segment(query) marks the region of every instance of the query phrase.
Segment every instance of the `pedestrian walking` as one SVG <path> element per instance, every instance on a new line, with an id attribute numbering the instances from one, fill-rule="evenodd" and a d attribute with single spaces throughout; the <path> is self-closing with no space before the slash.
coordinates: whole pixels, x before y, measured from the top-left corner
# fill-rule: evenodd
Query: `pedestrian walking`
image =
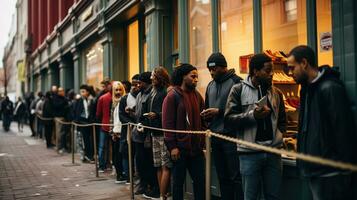
<path id="1" fill-rule="evenodd" d="M 181 64 L 180 66 L 176 67 L 172 75 L 172 83 L 174 86 L 167 95 L 163 103 L 162 110 L 162 124 L 164 129 L 181 130 L 186 130 L 201 131 L 205 129 L 204 122 L 200 115 L 204 108 L 204 101 L 202 97 L 196 89 L 198 78 L 198 73 L 197 68 L 189 64 Z M 165 132 L 165 143 L 170 153 L 173 164 L 172 174 L 173 178 L 173 200 L 183 200 L 183 190 L 186 177 L 186 171 L 187 169 L 193 181 L 194 197 L 195 200 L 201 200 L 205 199 L 205 192 L 204 155 L 203 151 L 204 145 L 204 135 L 184 134 L 179 134 L 172 132 Z"/>
<path id="2" fill-rule="evenodd" d="M 13 115 L 14 115 L 14 119 L 17 121 L 18 125 L 18 130 L 19 132 L 23 132 L 23 126 L 25 122 L 26 118 L 27 109 L 25 103 L 23 102 L 21 97 L 18 97 L 18 101 L 16 103 Z"/>
<path id="3" fill-rule="evenodd" d="M 302 45 L 294 48 L 290 51 L 288 59 L 288 65 L 293 75 L 294 80 L 301 85 L 300 100 L 299 131 L 297 144 L 299 152 L 306 154 L 339 161 L 355 164 L 357 163 L 356 148 L 356 128 L 351 104 L 344 84 L 340 79 L 340 73 L 328 66 L 317 67 L 315 52 L 308 46 Z M 314 200 L 328 200 L 357 199 L 356 194 L 352 195 L 356 190 L 356 183 L 354 179 L 355 174 L 344 170 L 329 167 L 298 160 L 298 166 L 303 177 L 307 179 L 309 188 L 312 193 Z"/>
<path id="4" fill-rule="evenodd" d="M 240 83 L 233 86 L 229 95 L 226 106 L 225 117 L 225 126 L 235 131 L 239 139 L 249 142 L 276 148 L 282 148 L 282 137 L 286 130 L 286 118 L 284 102 L 282 93 L 272 85 L 273 69 L 273 64 L 271 58 L 264 54 L 256 54 L 250 60 L 248 77 Z M 280 191 L 282 175 L 282 167 L 281 156 L 249 148 L 243 145 L 238 145 L 239 158 L 240 162 L 240 172 L 242 176 L 244 200 L 258 200 L 260 193 L 263 187 L 264 199 L 269 200 L 273 200 L 280 199 Z"/>

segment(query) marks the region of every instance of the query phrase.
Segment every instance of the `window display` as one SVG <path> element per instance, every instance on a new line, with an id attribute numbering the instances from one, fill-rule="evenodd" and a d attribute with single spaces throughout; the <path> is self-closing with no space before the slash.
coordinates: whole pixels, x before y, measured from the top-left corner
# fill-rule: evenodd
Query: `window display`
<path id="1" fill-rule="evenodd" d="M 85 52 L 85 58 L 86 80 L 86 84 L 91 85 L 95 88 L 100 88 L 100 83 L 103 79 L 103 48 L 100 42 L 98 41 L 91 47 L 87 50 Z"/>
<path id="2" fill-rule="evenodd" d="M 137 20 L 128 25 L 127 32 L 127 36 L 128 60 L 128 79 L 130 80 L 133 75 L 140 73 L 139 58 L 139 24 Z"/>

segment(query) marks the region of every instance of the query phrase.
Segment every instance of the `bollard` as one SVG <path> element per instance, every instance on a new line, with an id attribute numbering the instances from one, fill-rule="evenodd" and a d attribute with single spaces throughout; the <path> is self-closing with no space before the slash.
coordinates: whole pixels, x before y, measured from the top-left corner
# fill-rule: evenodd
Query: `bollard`
<path id="1" fill-rule="evenodd" d="M 94 149 L 95 166 L 96 175 L 97 179 L 99 177 L 98 168 L 98 163 L 97 148 L 96 133 L 96 129 L 95 125 L 92 125 L 93 132 L 92 130 L 93 137 Z"/>
<path id="2" fill-rule="evenodd" d="M 130 195 L 132 200 L 134 200 L 134 185 L 133 174 L 133 170 L 132 149 L 132 141 L 131 143 L 132 128 L 130 124 L 128 125 L 127 134 L 128 151 L 129 171 L 130 189 Z"/>
<path id="3" fill-rule="evenodd" d="M 205 168 L 206 173 L 205 174 L 206 178 L 205 179 L 205 198 L 206 200 L 210 200 L 211 198 L 211 135 L 209 134 L 207 134 L 205 138 L 206 151 Z M 207 132 L 209 133 L 210 131 L 208 130 Z"/>

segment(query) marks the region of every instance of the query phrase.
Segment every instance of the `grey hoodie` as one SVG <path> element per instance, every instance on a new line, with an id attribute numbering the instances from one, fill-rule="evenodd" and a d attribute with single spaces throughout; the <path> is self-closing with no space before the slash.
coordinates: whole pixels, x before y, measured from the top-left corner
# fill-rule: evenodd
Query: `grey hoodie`
<path id="1" fill-rule="evenodd" d="M 229 96 L 227 101 L 225 115 L 225 125 L 231 127 L 237 134 L 239 139 L 250 142 L 256 143 L 255 139 L 257 131 L 257 123 L 254 117 L 254 109 L 256 108 L 256 104 L 255 104 L 258 100 L 258 89 L 254 87 L 251 81 L 250 76 L 241 83 L 236 85 L 232 88 Z M 273 137 L 272 141 L 268 141 L 262 145 L 276 147 L 280 147 L 284 138 L 282 133 L 286 131 L 286 119 L 285 108 L 283 99 L 282 94 L 278 89 L 273 86 L 268 91 L 267 95 L 272 108 L 272 112 L 271 117 L 273 132 Z M 238 144 L 238 151 L 243 152 L 253 152 L 257 150 L 247 148 L 247 147 Z"/>

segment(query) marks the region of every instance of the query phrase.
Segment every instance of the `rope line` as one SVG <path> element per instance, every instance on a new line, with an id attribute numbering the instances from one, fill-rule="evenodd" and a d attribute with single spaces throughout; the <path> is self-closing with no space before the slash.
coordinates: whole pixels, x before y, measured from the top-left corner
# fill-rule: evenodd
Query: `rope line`
<path id="1" fill-rule="evenodd" d="M 211 130 L 203 131 L 181 130 L 174 130 L 168 129 L 158 128 L 147 126 L 140 124 L 130 123 L 126 123 L 121 126 L 128 126 L 130 125 L 142 128 L 166 132 L 171 132 L 185 134 L 201 134 L 207 137 L 214 137 L 238 144 L 243 145 L 251 149 L 258 150 L 280 155 L 284 154 L 285 155 L 301 160 L 317 164 L 341 169 L 351 171 L 357 171 L 357 165 L 352 164 L 333 160 L 315 156 L 309 155 L 304 154 L 271 147 L 249 142 L 235 138 L 216 133 L 209 131 Z M 80 124 L 73 122 L 65 122 L 58 119 L 54 119 L 60 123 L 71 124 L 75 126 L 81 127 L 94 126 L 114 126 L 114 124 L 88 123 L 90 124 Z M 37 115 L 41 120 L 47 120 L 45 121 L 55 120 L 52 118 L 45 118 Z"/>

